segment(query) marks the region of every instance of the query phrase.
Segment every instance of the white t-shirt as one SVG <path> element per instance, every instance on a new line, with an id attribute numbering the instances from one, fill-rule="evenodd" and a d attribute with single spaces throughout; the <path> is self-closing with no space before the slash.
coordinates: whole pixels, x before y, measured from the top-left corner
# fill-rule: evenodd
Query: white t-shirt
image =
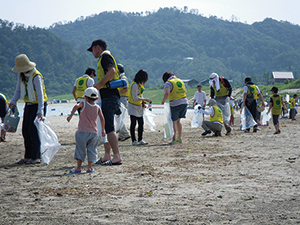
<path id="1" fill-rule="evenodd" d="M 204 100 L 206 100 L 206 96 L 205 92 L 201 91 L 202 92 L 196 91 L 194 96 L 194 100 L 196 100 L 196 103 L 201 105 L 202 107 L 204 104 Z"/>

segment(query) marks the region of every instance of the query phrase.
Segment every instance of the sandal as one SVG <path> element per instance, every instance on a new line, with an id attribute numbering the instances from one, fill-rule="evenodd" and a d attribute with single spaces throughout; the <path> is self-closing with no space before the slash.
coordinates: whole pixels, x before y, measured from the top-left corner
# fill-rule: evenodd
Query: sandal
<path id="1" fill-rule="evenodd" d="M 28 162 L 23 159 L 20 160 L 14 163 L 17 164 L 21 165 L 27 163 L 25 162 Z"/>
<path id="2" fill-rule="evenodd" d="M 70 170 L 69 173 L 76 174 L 81 173 L 81 170 L 75 170 L 75 168 L 74 168 Z"/>
<path id="3" fill-rule="evenodd" d="M 24 163 L 27 164 L 39 164 L 42 162 L 38 161 L 31 159 L 30 159 L 26 162 Z"/>
<path id="4" fill-rule="evenodd" d="M 109 160 L 101 164 L 103 166 L 108 166 L 121 165 L 122 164 L 121 160 L 120 162 L 114 162 L 113 164 L 112 160 Z"/>

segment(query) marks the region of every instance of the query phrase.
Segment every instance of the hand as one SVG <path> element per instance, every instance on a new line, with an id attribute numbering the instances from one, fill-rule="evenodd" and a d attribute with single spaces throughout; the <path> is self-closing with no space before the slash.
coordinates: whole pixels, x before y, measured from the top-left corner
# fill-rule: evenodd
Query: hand
<path id="1" fill-rule="evenodd" d="M 100 83 L 97 83 L 92 86 L 97 89 L 98 91 L 101 87 Z"/>
<path id="2" fill-rule="evenodd" d="M 151 102 L 151 99 L 144 99 L 144 101 Z"/>
<path id="3" fill-rule="evenodd" d="M 38 113 L 37 116 L 40 121 L 44 120 L 43 119 L 43 115 L 40 113 Z"/>
<path id="4" fill-rule="evenodd" d="M 68 116 L 66 120 L 67 120 L 69 123 L 72 117 L 70 116 Z"/>
<path id="5" fill-rule="evenodd" d="M 164 100 L 160 103 L 163 105 L 164 105 L 165 101 Z"/>
<path id="6" fill-rule="evenodd" d="M 102 137 L 105 137 L 106 135 L 105 131 L 103 129 L 102 131 Z"/>
<path id="7" fill-rule="evenodd" d="M 245 101 L 242 106 L 245 107 L 246 106 Z"/>
<path id="8" fill-rule="evenodd" d="M 262 106 L 265 107 L 264 101 L 263 103 L 262 101 Z"/>
<path id="9" fill-rule="evenodd" d="M 10 110 L 11 109 L 16 107 L 17 106 L 11 103 L 9 105 Z"/>

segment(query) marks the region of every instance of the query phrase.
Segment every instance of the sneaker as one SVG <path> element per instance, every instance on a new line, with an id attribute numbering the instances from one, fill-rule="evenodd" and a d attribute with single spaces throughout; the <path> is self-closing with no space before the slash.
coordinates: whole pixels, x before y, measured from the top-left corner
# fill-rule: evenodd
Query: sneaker
<path id="1" fill-rule="evenodd" d="M 215 134 L 216 137 L 221 136 L 221 131 L 216 131 Z"/>
<path id="2" fill-rule="evenodd" d="M 148 143 L 142 140 L 138 142 L 140 143 L 138 144 L 143 145 L 147 145 Z"/>
<path id="3" fill-rule="evenodd" d="M 247 129 L 243 132 L 248 133 L 251 131 L 248 129 Z"/>
<path id="4" fill-rule="evenodd" d="M 135 140 L 136 141 L 132 142 L 132 144 L 133 146 L 137 146 L 141 144 Z"/>
<path id="5" fill-rule="evenodd" d="M 202 132 L 202 136 L 204 136 L 211 133 L 211 130 L 208 130 L 203 133 Z"/>

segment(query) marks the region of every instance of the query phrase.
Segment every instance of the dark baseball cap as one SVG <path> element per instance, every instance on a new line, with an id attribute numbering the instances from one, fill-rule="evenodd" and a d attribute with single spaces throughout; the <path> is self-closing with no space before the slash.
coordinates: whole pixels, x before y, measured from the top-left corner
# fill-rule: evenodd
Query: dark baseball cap
<path id="1" fill-rule="evenodd" d="M 107 46 L 106 42 L 105 41 L 101 39 L 96 39 L 98 40 L 94 40 L 91 45 L 90 48 L 89 48 L 86 50 L 92 52 L 92 48 L 95 46 L 99 45 L 102 49 L 102 50 L 106 50 Z"/>

